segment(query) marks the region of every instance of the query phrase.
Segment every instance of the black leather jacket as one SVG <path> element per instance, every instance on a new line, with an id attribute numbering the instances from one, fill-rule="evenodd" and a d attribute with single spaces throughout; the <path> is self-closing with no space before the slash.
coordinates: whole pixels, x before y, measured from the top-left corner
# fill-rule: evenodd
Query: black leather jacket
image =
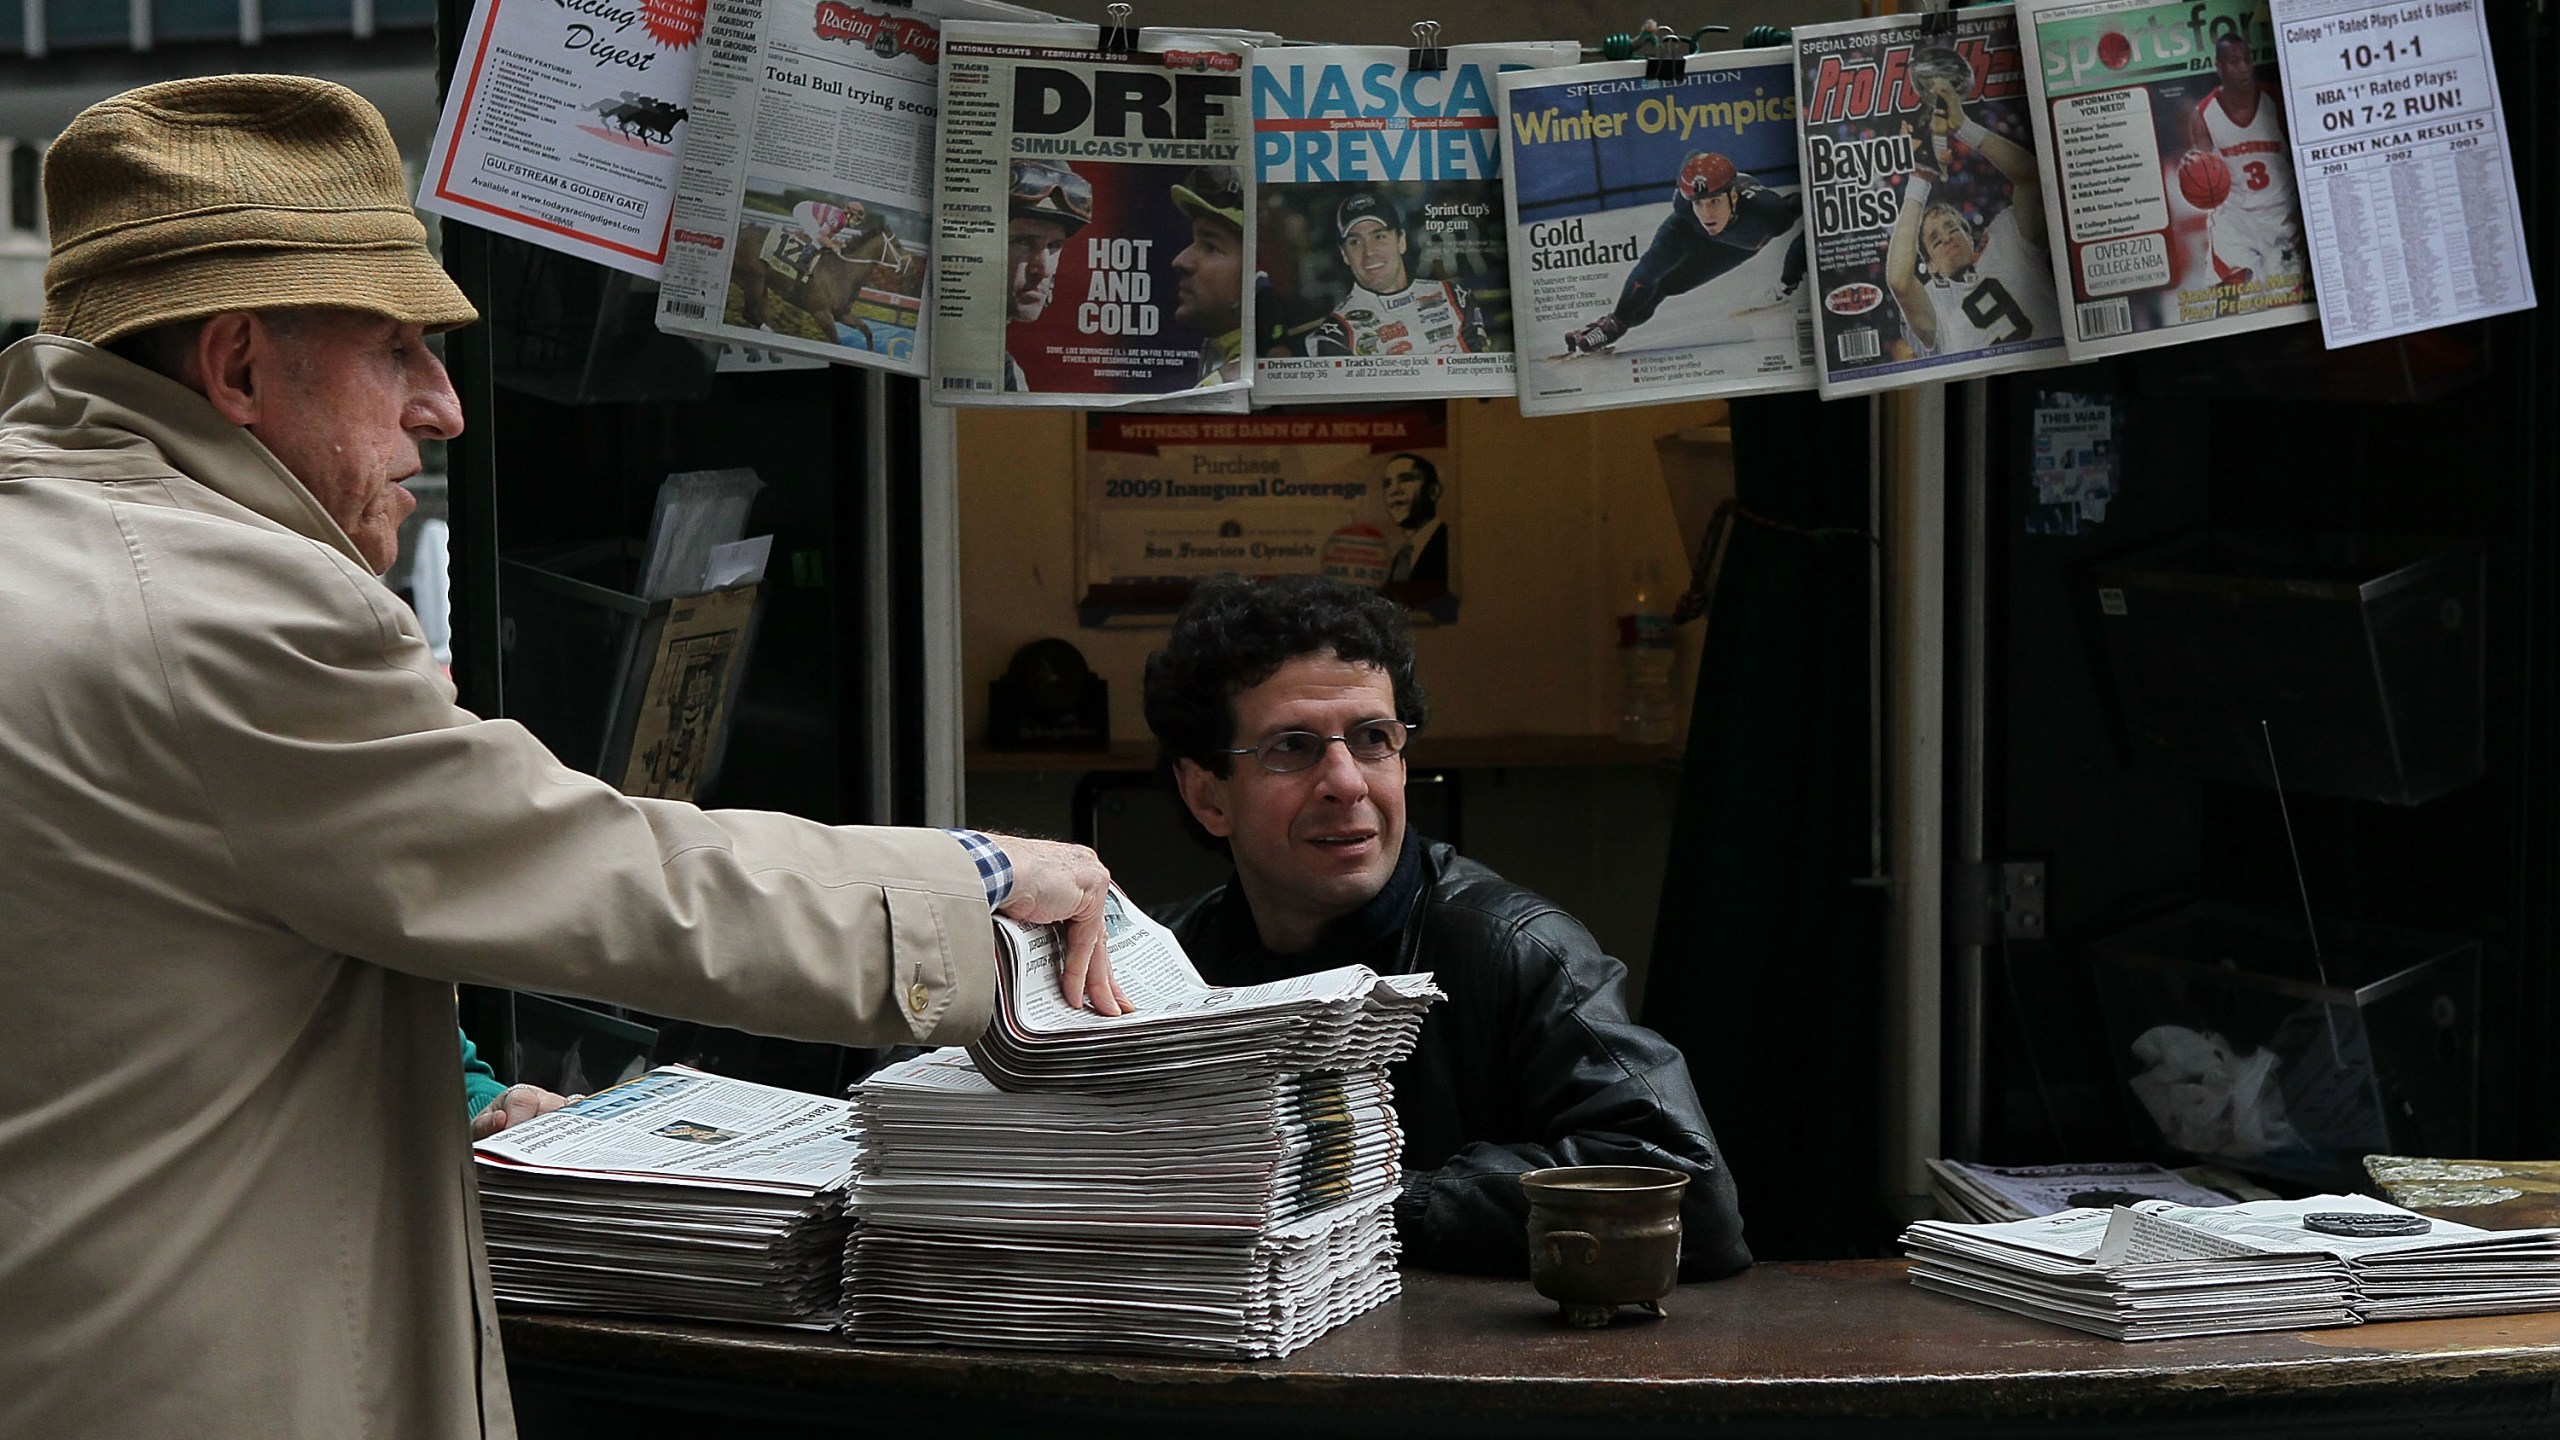
<path id="1" fill-rule="evenodd" d="M 1683 1202 L 1682 1278 L 1725 1276 L 1750 1264 L 1732 1182 L 1679 1051 L 1626 1013 L 1623 969 L 1571 915 L 1449 848 L 1410 833 L 1393 879 L 1362 911 L 1335 921 L 1306 954 L 1276 955 L 1262 946 L 1248 905 L 1235 881 L 1159 912 L 1207 980 L 1220 985 L 1253 984 L 1357 962 L 1383 973 L 1432 972 L 1449 998 L 1429 1012 L 1414 1054 L 1392 1074 L 1409 1178 L 1396 1215 L 1406 1261 L 1430 1269 L 1525 1275 L 1527 1200 L 1515 1177 L 1551 1165 L 1640 1164 L 1673 1168 L 1691 1177 Z"/>

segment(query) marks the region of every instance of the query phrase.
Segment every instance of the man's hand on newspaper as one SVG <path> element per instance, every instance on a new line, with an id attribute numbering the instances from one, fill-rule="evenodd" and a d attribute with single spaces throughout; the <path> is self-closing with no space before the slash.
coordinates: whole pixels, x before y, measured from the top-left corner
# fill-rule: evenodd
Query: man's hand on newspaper
<path id="1" fill-rule="evenodd" d="M 475 1141 L 493 1136 L 512 1124 L 551 1112 L 569 1103 L 569 1098 L 538 1086 L 520 1083 L 509 1087 L 479 1112 L 471 1121 L 471 1138 Z"/>
<path id="2" fill-rule="evenodd" d="M 1095 853 L 1084 846 L 1005 835 L 991 836 L 1005 852 L 1014 868 L 1013 890 L 998 912 L 1028 924 L 1063 923 L 1065 956 L 1060 989 L 1067 1004 L 1108 1016 L 1124 1015 L 1134 1008 L 1112 975 L 1102 919 L 1110 875 Z"/>

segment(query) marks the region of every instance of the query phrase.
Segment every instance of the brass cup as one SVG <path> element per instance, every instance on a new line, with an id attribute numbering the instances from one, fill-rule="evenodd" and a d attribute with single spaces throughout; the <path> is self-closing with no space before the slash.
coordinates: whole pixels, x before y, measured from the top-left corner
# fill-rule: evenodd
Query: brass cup
<path id="1" fill-rule="evenodd" d="M 1526 1227 L 1531 1277 L 1537 1292 L 1558 1302 L 1565 1322 L 1580 1327 L 1606 1326 L 1621 1306 L 1636 1305 L 1658 1318 L 1665 1313 L 1661 1301 L 1676 1286 L 1681 1237 L 1680 1202 L 1689 1177 L 1665 1168 L 1642 1166 L 1575 1166 L 1534 1170 L 1519 1177 L 1532 1206 Z"/>

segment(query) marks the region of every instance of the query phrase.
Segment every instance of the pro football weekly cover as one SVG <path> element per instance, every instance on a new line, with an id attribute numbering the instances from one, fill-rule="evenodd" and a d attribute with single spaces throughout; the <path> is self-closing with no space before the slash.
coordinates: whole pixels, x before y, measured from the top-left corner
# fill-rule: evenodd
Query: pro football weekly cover
<path id="1" fill-rule="evenodd" d="M 1812 260 L 1819 388 L 1825 398 L 2057 363 L 2064 343 L 2048 246 L 2047 222 L 2013 6 L 1998 5 L 1799 28 L 1795 39 L 1804 210 Z"/>

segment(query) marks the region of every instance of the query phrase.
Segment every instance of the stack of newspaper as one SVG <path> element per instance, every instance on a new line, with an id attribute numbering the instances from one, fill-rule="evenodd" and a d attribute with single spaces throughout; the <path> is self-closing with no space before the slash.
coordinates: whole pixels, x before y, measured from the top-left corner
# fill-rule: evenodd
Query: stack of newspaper
<path id="1" fill-rule="evenodd" d="M 1063 958 L 1056 927 L 1027 927 L 999 917 L 998 1003 L 995 1021 L 970 1051 L 986 1078 L 1004 1090 L 1117 1094 L 1200 1085 L 1202 1080 L 1381 1068 L 1411 1051 L 1426 1009 L 1443 995 L 1428 975 L 1382 975 L 1355 965 L 1252 987 L 1222 988 L 1205 984 L 1172 936 L 1113 891 L 1104 918 L 1113 974 L 1136 1008 L 1129 1016 L 1105 1017 L 1066 1005 L 1057 978 Z"/>
<path id="2" fill-rule="evenodd" d="M 477 1143 L 484 1226 L 495 1294 L 516 1304 L 825 1329 L 837 1324 L 846 1194 L 854 1160 L 849 1103 L 668 1065 Z"/>
<path id="3" fill-rule="evenodd" d="M 1424 1009 L 1441 994 L 1427 976 L 1381 977 L 1357 967 L 1237 990 L 1206 985 L 1172 936 L 1113 892 L 1104 917 L 1113 973 L 1137 1009 L 1111 1020 L 1070 1011 L 1058 997 L 1056 932 L 1003 925 L 997 1024 L 971 1052 L 945 1050 L 883 1070 L 854 1092 L 861 1153 L 846 1264 L 846 1329 L 863 1341 L 1250 1357 L 1284 1355 L 1397 1293 L 1393 1215 L 1401 1142 L 1384 1067 L 1410 1054 Z"/>
<path id="4" fill-rule="evenodd" d="M 1401 1142 L 1384 1077 L 1376 1073 L 1237 1076 L 1213 1086 L 1124 1098 L 1071 1094 L 1009 1094 L 994 1087 L 963 1052 L 948 1049 L 886 1069 L 857 1087 L 854 1104 L 863 1155 L 854 1192 L 858 1222 L 846 1250 L 846 1329 L 861 1341 L 1254 1357 L 1284 1355 L 1397 1293 L 1392 1212 Z"/>
<path id="5" fill-rule="evenodd" d="M 2327 1195 L 2199 1209 L 2155 1200 L 2109 1209 L 2073 1209 L 2034 1219 L 1979 1226 L 1921 1220 L 1901 1236 L 1918 1286 L 2118 1339 L 2137 1340 L 2560 1308 L 2560 1230 L 2489 1231 L 2424 1217 L 2363 1195 Z M 2398 1229 L 2404 1233 L 2333 1233 L 2318 1224 L 2351 1231 Z"/>

